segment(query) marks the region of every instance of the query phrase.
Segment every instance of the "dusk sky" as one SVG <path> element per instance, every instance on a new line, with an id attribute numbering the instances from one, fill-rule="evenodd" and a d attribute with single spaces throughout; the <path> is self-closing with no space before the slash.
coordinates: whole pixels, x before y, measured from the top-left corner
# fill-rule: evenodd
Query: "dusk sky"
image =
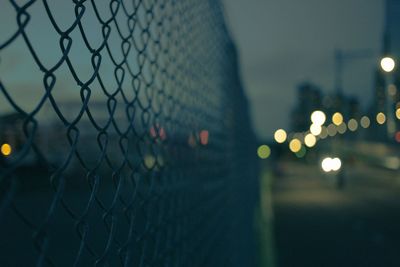
<path id="1" fill-rule="evenodd" d="M 324 92 L 333 92 L 334 49 L 339 48 L 345 51 L 362 50 L 370 50 L 376 56 L 347 62 L 344 67 L 344 90 L 346 94 L 357 96 L 364 108 L 370 103 L 373 87 L 373 71 L 378 62 L 378 58 L 381 47 L 384 12 L 384 0 L 304 0 L 300 1 L 290 0 L 224 0 L 227 24 L 237 45 L 240 54 L 242 79 L 251 105 L 253 123 L 256 133 L 262 138 L 271 138 L 277 128 L 288 128 L 290 112 L 296 100 L 296 86 L 303 81 L 310 81 L 321 87 Z M 4 81 L 14 85 L 13 94 L 20 94 L 19 99 L 26 102 L 28 106 L 37 102 L 41 95 L 35 93 L 42 88 L 42 76 L 32 60 L 24 62 L 23 58 L 30 58 L 28 51 L 24 47 L 23 41 L 19 37 L 2 57 L 3 64 L 0 65 L 0 70 L 4 75 Z M 58 48 L 58 38 L 40 4 L 30 7 L 32 18 L 27 31 L 37 29 L 29 35 L 41 59 L 47 64 L 53 64 L 61 57 L 58 49 L 47 49 L 50 44 Z M 73 8 L 65 2 L 57 2 L 66 8 L 53 8 L 62 28 L 70 24 L 73 17 Z M 5 5 L 2 11 L 5 15 L 0 18 L 0 29 L 7 37 L 14 31 L 16 26 L 9 27 L 7 22 L 14 18 L 15 12 L 10 5 Z M 77 62 L 90 59 L 89 55 L 81 54 L 85 49 L 80 42 L 75 42 L 70 57 Z M 64 65 L 59 71 L 57 87 L 65 87 L 72 78 Z M 90 73 L 84 64 L 76 64 L 80 74 Z M 86 19 L 87 27 L 97 25 L 89 13 Z M 98 43 L 100 32 L 88 31 L 94 41 Z M 4 99 L 0 104 L 0 111 L 10 109 Z M 16 65 L 29 75 L 21 76 L 15 69 Z M 73 32 L 72 38 L 78 38 L 77 33 Z M 63 90 L 54 90 L 55 95 Z M 100 69 L 106 73 L 110 69 Z"/>
<path id="2" fill-rule="evenodd" d="M 357 96 L 364 108 L 370 103 L 373 87 L 373 70 L 377 63 L 381 46 L 384 15 L 384 0 L 304 0 L 300 1 L 288 0 L 224 0 L 227 22 L 238 47 L 240 53 L 242 77 L 252 108 L 253 124 L 258 135 L 263 138 L 271 138 L 276 128 L 288 128 L 290 111 L 296 100 L 296 85 L 303 81 L 310 81 L 318 85 L 327 93 L 333 91 L 334 48 L 339 48 L 345 51 L 360 50 L 370 50 L 375 56 L 345 63 L 343 77 L 345 94 Z"/>

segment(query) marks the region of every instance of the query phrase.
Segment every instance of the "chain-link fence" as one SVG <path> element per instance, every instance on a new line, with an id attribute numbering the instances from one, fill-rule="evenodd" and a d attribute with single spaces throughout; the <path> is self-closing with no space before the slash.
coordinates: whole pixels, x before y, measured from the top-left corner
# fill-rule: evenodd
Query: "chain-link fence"
<path id="1" fill-rule="evenodd" d="M 253 266 L 256 254 L 253 229 L 253 214 L 257 199 L 257 170 L 254 155 L 255 140 L 250 127 L 248 109 L 239 78 L 236 51 L 225 27 L 220 4 L 214 0 L 158 0 L 104 1 L 84 0 L 32 1 L 1 0 L 0 5 L 0 214 L 0 266 Z"/>

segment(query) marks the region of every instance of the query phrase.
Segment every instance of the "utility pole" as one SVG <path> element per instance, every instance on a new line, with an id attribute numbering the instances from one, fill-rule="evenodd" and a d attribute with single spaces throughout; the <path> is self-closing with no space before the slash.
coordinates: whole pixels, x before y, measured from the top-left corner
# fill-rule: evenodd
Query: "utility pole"
<path id="1" fill-rule="evenodd" d="M 353 61 L 357 60 L 370 58 L 374 56 L 374 54 L 372 50 L 365 49 L 361 50 L 354 50 L 344 51 L 341 49 L 335 49 L 334 52 L 335 71 L 334 72 L 334 88 L 335 90 L 338 94 L 343 92 L 343 73 L 345 65 L 350 62 Z"/>
<path id="2" fill-rule="evenodd" d="M 343 93 L 343 73 L 345 64 L 351 61 L 368 58 L 373 56 L 372 51 L 368 50 L 358 50 L 344 51 L 340 49 L 334 49 L 334 62 L 335 66 L 334 71 L 334 89 L 336 93 L 335 110 L 337 112 L 343 112 L 341 104 Z M 336 174 L 336 185 L 337 189 L 344 189 L 346 182 L 346 176 L 345 174 L 346 168 L 344 165 L 344 168 Z M 336 156 L 341 157 L 339 148 L 344 144 L 342 144 L 343 140 L 339 137 L 332 140 L 330 144 L 332 153 Z M 345 159 L 342 160 L 345 161 Z"/>

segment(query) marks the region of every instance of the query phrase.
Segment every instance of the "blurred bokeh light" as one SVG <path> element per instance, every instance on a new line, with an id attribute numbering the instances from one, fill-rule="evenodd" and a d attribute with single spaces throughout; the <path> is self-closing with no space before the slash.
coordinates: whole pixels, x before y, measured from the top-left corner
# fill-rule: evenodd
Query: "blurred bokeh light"
<path id="1" fill-rule="evenodd" d="M 286 141 L 287 135 L 286 131 L 282 129 L 277 129 L 279 130 L 275 131 L 274 138 L 277 143 L 284 143 Z"/>

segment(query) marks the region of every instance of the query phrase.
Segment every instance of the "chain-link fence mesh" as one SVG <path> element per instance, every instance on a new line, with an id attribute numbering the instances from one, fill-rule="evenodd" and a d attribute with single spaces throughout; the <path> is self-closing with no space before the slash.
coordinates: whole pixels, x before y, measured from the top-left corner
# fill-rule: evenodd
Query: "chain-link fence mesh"
<path id="1" fill-rule="evenodd" d="M 0 266 L 253 266 L 256 253 L 253 230 L 253 213 L 257 198 L 256 165 L 254 159 L 255 140 L 250 127 L 247 104 L 240 84 L 236 51 L 225 27 L 220 4 L 216 1 L 172 0 L 91 1 L 87 0 L 30 1 L 2 0 L 0 6 L 0 146 Z"/>

